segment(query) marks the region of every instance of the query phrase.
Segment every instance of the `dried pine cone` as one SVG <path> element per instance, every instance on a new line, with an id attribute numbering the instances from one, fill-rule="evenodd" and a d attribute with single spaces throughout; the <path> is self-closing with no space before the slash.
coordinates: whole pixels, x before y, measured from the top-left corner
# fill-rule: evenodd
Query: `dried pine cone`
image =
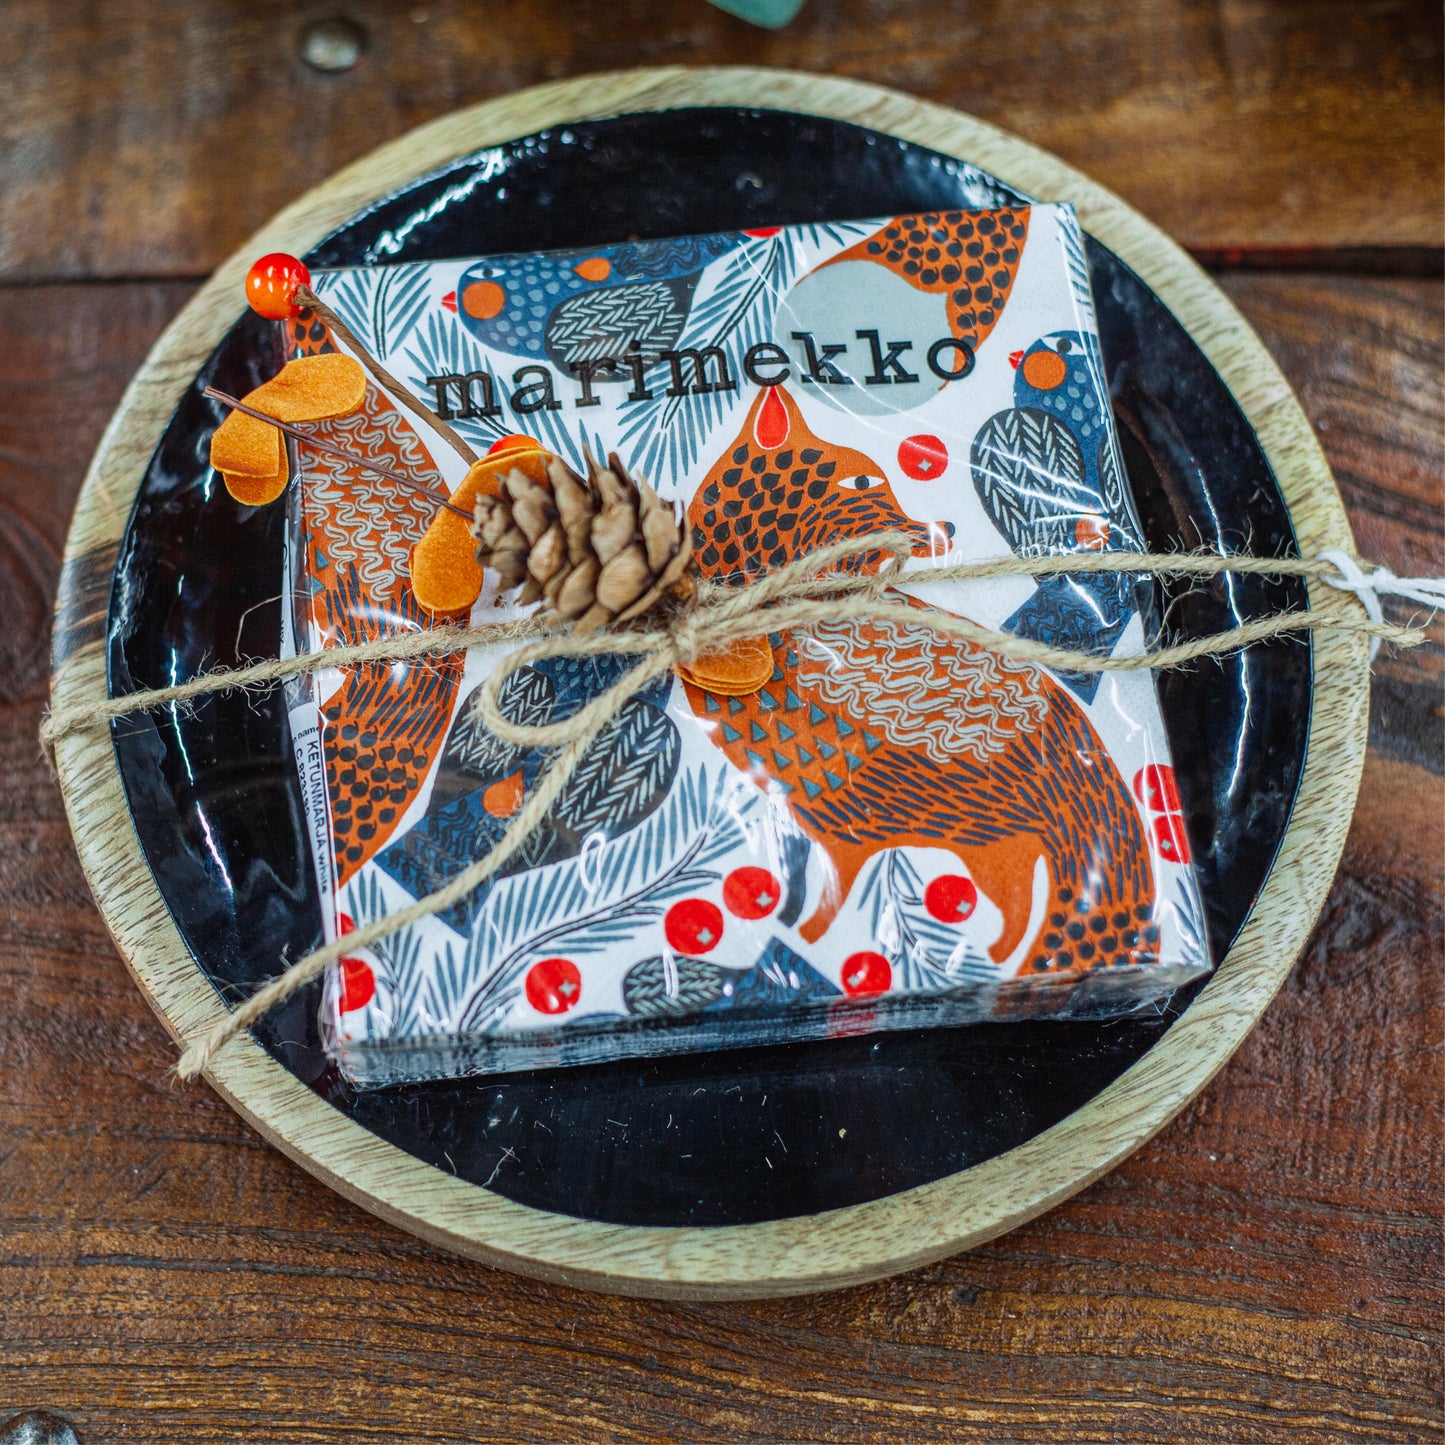
<path id="1" fill-rule="evenodd" d="M 678 602 L 690 599 L 695 591 L 689 529 L 641 478 L 634 479 L 613 452 L 603 469 L 588 454 L 585 480 L 554 456 L 546 463 L 550 489 L 513 468 L 498 495 L 477 498 L 473 529 L 479 562 L 498 571 L 504 589 L 523 584 L 520 602 L 544 599 L 548 609 L 565 619 L 576 619 L 578 632 L 638 617 L 665 596 Z"/>

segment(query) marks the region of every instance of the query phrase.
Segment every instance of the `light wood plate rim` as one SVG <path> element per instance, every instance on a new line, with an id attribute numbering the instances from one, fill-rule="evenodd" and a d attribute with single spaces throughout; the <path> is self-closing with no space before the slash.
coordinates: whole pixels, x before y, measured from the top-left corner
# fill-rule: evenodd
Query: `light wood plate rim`
<path id="1" fill-rule="evenodd" d="M 330 1186 L 396 1225 L 462 1255 L 551 1280 L 623 1293 L 682 1298 L 760 1297 L 839 1287 L 897 1272 L 984 1242 L 1040 1214 L 1114 1167 L 1180 1111 L 1228 1059 L 1279 988 L 1314 924 L 1338 864 L 1357 793 L 1366 743 L 1369 669 L 1364 639 L 1317 633 L 1311 733 L 1295 811 L 1272 870 L 1234 947 L 1186 1014 L 1151 1051 L 1093 1100 L 1041 1135 L 976 1167 L 887 1198 L 811 1216 L 712 1229 L 603 1225 L 525 1207 L 423 1164 L 326 1105 L 247 1037 L 227 1048 L 207 1074 L 212 1085 L 270 1141 Z M 530 89 L 444 116 L 346 168 L 284 210 L 223 264 L 155 344 L 104 435 L 76 504 L 58 602 L 53 707 L 92 702 L 106 695 L 104 624 L 116 551 L 151 454 L 183 391 L 238 312 L 244 274 L 254 256 L 273 250 L 303 252 L 350 216 L 399 186 L 468 152 L 551 126 L 628 112 L 698 106 L 735 106 L 804 112 L 865 126 L 971 162 L 1043 200 L 1072 200 L 1084 227 L 1132 267 L 1186 327 L 1240 402 L 1276 471 L 1303 553 L 1354 545 L 1340 496 L 1308 423 L 1276 364 L 1230 302 L 1180 248 L 1110 192 L 1041 150 L 972 117 L 870 84 L 824 76 L 746 68 L 668 68 L 589 76 Z M 134 978 L 174 1038 L 194 1038 L 221 1017 L 224 1007 L 183 943 L 140 851 L 109 737 L 99 734 L 63 739 L 56 764 L 77 847 L 94 895 Z M 1355 604 L 1313 584 L 1311 606 L 1338 610 Z"/>

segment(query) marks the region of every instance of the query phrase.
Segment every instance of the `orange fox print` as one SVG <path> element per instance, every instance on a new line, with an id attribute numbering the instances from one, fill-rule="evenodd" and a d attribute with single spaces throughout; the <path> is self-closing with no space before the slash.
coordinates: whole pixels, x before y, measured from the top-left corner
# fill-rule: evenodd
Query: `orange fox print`
<path id="1" fill-rule="evenodd" d="M 683 680 L 693 712 L 714 722 L 713 738 L 732 762 L 764 788 L 781 788 L 800 827 L 827 858 L 829 877 L 800 931 L 809 943 L 823 937 L 869 859 L 891 847 L 943 848 L 954 853 L 1003 916 L 1002 932 L 989 949 L 996 964 L 1018 958 L 1021 972 L 1045 973 L 1153 961 L 1157 956 L 1153 872 L 1139 814 L 1112 759 L 1074 698 L 1048 674 L 919 625 L 849 621 L 771 637 L 772 678 L 751 694 L 730 697 Z M 907 531 L 926 554 L 935 529 L 904 514 L 877 466 L 860 453 L 832 446 L 811 432 L 787 393 L 775 388 L 759 395 L 734 443 L 706 478 L 689 510 L 704 575 L 719 578 L 780 565 L 827 542 L 884 529 Z M 882 562 L 876 553 L 860 565 L 873 572 Z"/>
<path id="2" fill-rule="evenodd" d="M 322 705 L 328 802 L 332 821 L 338 888 L 388 842 L 440 753 L 463 667 L 456 656 L 400 667 L 379 663 L 345 669 L 339 689 Z M 436 512 L 436 500 L 320 451 L 307 451 L 303 538 L 310 581 L 309 618 L 330 646 L 362 643 L 396 631 L 418 629 L 433 622 L 414 600 L 407 582 L 409 554 Z M 429 483 L 444 497 L 446 488 L 418 433 L 379 388 L 369 387 L 363 408 L 352 416 L 312 427 L 317 436 L 352 453 L 373 457 Z"/>
<path id="3" fill-rule="evenodd" d="M 949 531 L 910 520 L 900 509 L 880 466 L 861 451 L 827 445 L 809 431 L 792 397 L 780 386 L 761 391 L 735 441 L 708 473 L 689 510 L 694 548 L 703 576 L 719 580 L 741 580 L 749 574 L 775 569 L 830 542 L 890 530 L 902 531 L 915 540 L 915 556 L 942 549 Z M 886 556 L 881 551 L 846 561 L 842 570 L 876 572 Z"/>
<path id="4" fill-rule="evenodd" d="M 302 308 L 286 325 L 286 343 L 293 358 L 333 352 L 337 349 L 326 326 L 310 308 Z"/>
<path id="5" fill-rule="evenodd" d="M 1031 208 L 1022 206 L 987 212 L 949 211 L 899 218 L 824 264 L 866 260 L 886 267 L 916 289 L 945 296 L 951 333 L 976 351 L 998 322 L 1013 286 L 1027 236 Z"/>

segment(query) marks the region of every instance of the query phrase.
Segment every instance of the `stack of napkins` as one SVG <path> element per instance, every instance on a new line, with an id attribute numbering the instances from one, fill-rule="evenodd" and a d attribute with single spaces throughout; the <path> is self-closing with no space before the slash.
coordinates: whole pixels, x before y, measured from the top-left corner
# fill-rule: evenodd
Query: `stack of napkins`
<path id="1" fill-rule="evenodd" d="M 1207 970 L 1202 914 L 1151 674 L 1057 675 L 932 631 L 930 608 L 1068 647 L 1120 652 L 1142 647 L 1147 589 L 1120 575 L 929 584 L 940 562 L 1143 546 L 1112 424 L 1078 225 L 1069 206 L 1039 205 L 728 233 L 558 252 L 319 272 L 313 285 L 366 349 L 479 453 L 537 443 L 580 471 L 612 453 L 688 516 L 703 576 L 742 581 L 836 540 L 902 530 L 914 545 L 905 587 L 919 622 L 837 620 L 800 632 L 761 634 L 763 672 L 723 691 L 671 673 L 626 704 L 520 855 L 465 901 L 343 961 L 328 978 L 322 1033 L 347 1076 L 365 1084 L 990 1018 L 1126 1012 Z M 329 938 L 431 893 L 494 845 L 547 760 L 485 733 L 469 704 L 501 654 L 495 647 L 438 663 L 369 665 L 298 684 L 291 719 Z M 468 461 L 404 401 L 372 386 L 361 413 L 318 429 L 339 445 L 429 484 L 429 494 L 303 446 L 290 505 L 291 649 L 335 645 L 435 623 L 411 593 L 409 560 Z M 509 718 L 536 723 L 564 717 L 621 675 L 626 658 L 548 659 L 518 672 L 502 694 Z M 299 347 L 346 347 L 343 339 L 302 326 Z M 471 620 L 497 615 L 494 588 L 484 582 Z"/>

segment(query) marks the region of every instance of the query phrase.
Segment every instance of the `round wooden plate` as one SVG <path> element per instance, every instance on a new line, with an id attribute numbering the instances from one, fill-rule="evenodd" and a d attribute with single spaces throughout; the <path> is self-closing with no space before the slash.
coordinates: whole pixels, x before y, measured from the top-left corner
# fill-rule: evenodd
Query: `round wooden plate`
<path id="1" fill-rule="evenodd" d="M 997 1157 L 919 1187 L 824 1213 L 707 1228 L 606 1224 L 528 1207 L 424 1164 L 332 1107 L 246 1037 L 233 1042 L 207 1074 L 214 1087 L 271 1141 L 328 1184 L 385 1218 L 448 1249 L 530 1274 L 616 1292 L 694 1298 L 788 1294 L 867 1281 L 981 1243 L 1045 1211 L 1113 1167 L 1183 1108 L 1229 1057 L 1280 986 L 1319 912 L 1340 856 L 1358 788 L 1367 731 L 1368 645 L 1357 636 L 1320 634 L 1316 639 L 1308 750 L 1289 827 L 1251 913 L 1211 981 L 1156 1045 L 1108 1087 L 1052 1127 Z M 1047 154 L 970 117 L 873 86 L 831 78 L 745 69 L 631 71 L 541 87 L 445 117 L 377 151 L 302 197 L 229 259 L 162 336 L 128 391 L 91 464 L 70 531 L 56 617 L 55 707 L 95 701 L 107 695 L 104 624 L 118 549 L 155 445 L 179 397 L 233 320 L 249 261 L 272 249 L 303 253 L 350 217 L 415 177 L 469 152 L 541 129 L 628 113 L 712 106 L 763 107 L 851 122 L 971 163 L 1039 199 L 1074 201 L 1085 229 L 1130 265 L 1177 318 L 1232 392 L 1275 472 L 1302 554 L 1354 546 L 1340 497 L 1300 407 L 1264 347 L 1224 296 L 1179 248 L 1111 194 Z M 99 732 L 62 741 L 56 762 L 80 857 L 99 905 L 136 980 L 174 1037 L 195 1038 L 222 1016 L 223 1004 L 182 940 L 137 840 L 111 739 Z M 1310 587 L 1311 606 L 1338 612 L 1355 604 L 1329 588 Z"/>

